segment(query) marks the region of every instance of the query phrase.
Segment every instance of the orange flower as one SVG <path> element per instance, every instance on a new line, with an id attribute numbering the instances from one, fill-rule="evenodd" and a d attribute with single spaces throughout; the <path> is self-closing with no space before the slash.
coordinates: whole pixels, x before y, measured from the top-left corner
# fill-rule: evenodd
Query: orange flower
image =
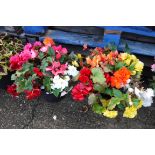
<path id="1" fill-rule="evenodd" d="M 48 46 L 52 46 L 56 44 L 55 43 L 52 38 L 48 37 L 46 37 L 43 42 L 44 44 L 44 45 Z"/>
<path id="2" fill-rule="evenodd" d="M 115 59 L 116 59 L 118 55 L 118 51 L 114 51 L 116 52 L 112 51 L 106 56 L 106 60 L 107 60 L 109 64 L 114 65 L 115 61 Z"/>
<path id="3" fill-rule="evenodd" d="M 123 86 L 121 85 L 125 85 L 127 82 L 127 81 L 130 77 L 131 73 L 126 67 L 122 67 L 122 68 L 115 72 L 114 74 L 115 75 L 111 77 L 111 86 L 113 87 L 117 87 L 115 88 L 119 89 Z"/>
<path id="4" fill-rule="evenodd" d="M 102 60 L 103 62 L 103 60 L 105 56 L 104 54 L 100 55 L 97 55 L 92 58 L 92 59 L 89 57 L 86 58 L 86 60 L 87 64 L 91 65 L 91 68 L 97 67 Z"/>

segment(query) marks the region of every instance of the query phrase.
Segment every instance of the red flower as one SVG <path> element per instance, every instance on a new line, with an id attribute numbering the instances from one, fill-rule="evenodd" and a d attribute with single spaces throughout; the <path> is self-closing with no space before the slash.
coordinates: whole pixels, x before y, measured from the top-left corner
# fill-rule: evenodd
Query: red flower
<path id="1" fill-rule="evenodd" d="M 80 82 L 85 83 L 89 82 L 90 79 L 88 79 L 90 78 L 84 75 L 80 75 L 79 78 Z"/>
<path id="2" fill-rule="evenodd" d="M 104 73 L 104 75 L 106 79 L 107 84 L 110 84 L 111 82 L 111 75 L 110 77 L 109 73 Z"/>
<path id="3" fill-rule="evenodd" d="M 43 75 L 43 73 L 41 72 L 39 68 L 36 67 L 35 66 L 33 70 L 34 72 L 37 76 L 42 77 Z"/>
<path id="4" fill-rule="evenodd" d="M 31 100 L 36 98 L 41 95 L 41 90 L 38 88 L 33 88 L 33 90 L 29 91 L 30 90 L 25 91 L 26 95 L 26 99 Z"/>
<path id="5" fill-rule="evenodd" d="M 83 75 L 88 76 L 88 78 L 91 74 L 91 70 L 89 68 L 85 67 L 82 69 L 81 68 L 80 74 Z"/>
<path id="6" fill-rule="evenodd" d="M 15 84 L 11 84 L 13 85 L 7 87 L 7 92 L 12 95 L 14 96 L 18 96 L 19 94 L 19 92 L 18 94 L 16 90 L 17 86 Z"/>
<path id="7" fill-rule="evenodd" d="M 90 81 L 89 85 L 85 85 L 82 83 L 77 84 L 74 88 L 73 88 L 71 93 L 74 100 L 80 101 L 84 100 L 85 96 L 89 94 L 90 92 L 91 90 L 92 92 L 93 86 L 92 88 L 92 84 Z"/>
<path id="8" fill-rule="evenodd" d="M 56 58 L 58 61 L 61 57 L 61 54 L 59 53 L 56 54 Z"/>

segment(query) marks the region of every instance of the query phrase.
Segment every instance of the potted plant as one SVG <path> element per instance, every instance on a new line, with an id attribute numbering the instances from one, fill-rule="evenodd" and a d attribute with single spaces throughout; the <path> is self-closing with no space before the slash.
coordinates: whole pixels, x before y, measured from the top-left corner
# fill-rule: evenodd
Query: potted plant
<path id="1" fill-rule="evenodd" d="M 11 75 L 9 67 L 9 58 L 13 55 L 21 51 L 23 47 L 22 42 L 22 41 L 16 38 L 14 38 L 14 39 L 9 36 L 6 35 L 8 34 L 3 33 L 1 34 L 0 35 L 0 87 L 2 88 L 6 88 L 7 85 L 11 83 L 10 76 L 11 78 Z"/>
<path id="2" fill-rule="evenodd" d="M 153 73 L 153 74 L 152 78 L 150 82 L 150 86 L 153 88 L 154 92 L 155 95 L 155 64 L 152 64 L 151 66 L 151 70 Z M 154 105 L 155 105 L 155 104 L 154 103 Z"/>
<path id="3" fill-rule="evenodd" d="M 29 43 L 26 44 L 23 51 L 20 53 L 15 55 L 10 58 L 10 69 L 16 72 L 13 74 L 11 78 L 14 82 L 13 85 L 9 86 L 7 90 L 11 95 L 17 96 L 21 93 L 25 93 L 27 99 L 30 100 L 35 98 L 41 95 L 42 92 L 47 92 L 45 93 L 49 95 L 45 95 L 46 99 L 50 98 L 50 101 L 58 101 L 58 97 L 59 98 L 67 94 L 72 88 L 72 81 L 78 74 L 77 68 L 74 66 L 68 63 L 69 58 L 67 49 L 63 47 L 60 45 L 56 46 L 54 42 L 51 38 L 45 38 L 43 42 L 37 41 L 33 44 Z M 54 98 L 50 96 L 55 96 L 55 98 Z"/>
<path id="4" fill-rule="evenodd" d="M 97 113 L 105 116 L 110 118 L 114 118 L 118 115 L 118 111 L 123 111 L 123 117 L 134 118 L 137 114 L 138 109 L 142 108 L 142 105 L 146 107 L 151 105 L 152 101 L 153 94 L 153 90 L 149 88 L 144 90 L 141 85 L 140 79 L 144 64 L 138 59 L 135 55 L 124 52 L 125 53 L 120 53 L 114 48 L 104 48 L 106 49 L 99 48 L 95 48 L 87 58 L 86 56 L 86 63 L 80 71 L 78 79 L 78 84 L 74 86 L 71 93 L 74 100 L 79 101 L 83 101 L 88 95 L 88 105 L 91 106 L 93 111 Z"/>

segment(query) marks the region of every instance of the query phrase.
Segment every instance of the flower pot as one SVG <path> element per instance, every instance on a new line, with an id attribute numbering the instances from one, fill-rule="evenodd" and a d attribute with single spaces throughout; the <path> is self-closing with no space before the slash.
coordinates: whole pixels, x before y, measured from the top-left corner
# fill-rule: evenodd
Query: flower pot
<path id="1" fill-rule="evenodd" d="M 0 79 L 0 89 L 7 89 L 7 86 L 12 84 L 13 82 L 12 80 L 11 82 L 11 77 L 12 73 L 10 72 L 9 71 L 8 75 L 2 77 L 2 79 Z"/>
<path id="2" fill-rule="evenodd" d="M 54 102 L 59 102 L 65 97 L 61 97 L 59 96 L 57 97 L 53 94 L 46 94 L 46 92 L 43 93 L 43 94 L 46 101 L 51 103 Z"/>

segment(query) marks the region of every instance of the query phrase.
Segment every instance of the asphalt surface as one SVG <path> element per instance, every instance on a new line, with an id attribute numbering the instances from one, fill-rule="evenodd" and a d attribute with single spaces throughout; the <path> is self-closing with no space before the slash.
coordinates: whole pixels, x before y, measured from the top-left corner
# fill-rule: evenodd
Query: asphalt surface
<path id="1" fill-rule="evenodd" d="M 0 128 L 3 129 L 24 129 L 22 128 L 29 129 L 49 129 L 47 128 L 54 129 L 97 129 L 129 129 L 127 128 L 136 129 L 141 129 L 145 128 L 154 129 L 155 127 L 155 101 L 152 107 L 146 108 L 141 108 L 138 112 L 137 118 L 131 119 L 123 118 L 121 112 L 118 117 L 114 119 L 109 119 L 101 115 L 96 114 L 92 112 L 90 108 L 86 111 L 81 107 L 87 105 L 87 101 L 82 102 L 78 103 L 72 100 L 71 96 L 67 95 L 64 99 L 59 102 L 48 102 L 43 95 L 36 100 L 30 102 L 25 100 L 24 96 L 19 96 L 21 97 L 15 98 L 11 97 L 4 89 L 0 89 Z M 144 81 L 144 85 L 148 86 L 147 85 L 147 77 Z M 76 48 L 69 46 L 71 51 Z M 81 47 L 78 49 L 77 47 L 76 51 L 81 51 Z"/>
<path id="2" fill-rule="evenodd" d="M 132 119 L 127 119 L 122 117 L 121 113 L 117 118 L 113 119 L 109 119 L 104 117 L 104 116 L 93 113 L 90 108 L 85 112 L 82 107 L 88 103 L 86 101 L 79 103 L 73 101 L 69 95 L 59 102 L 54 103 L 47 102 L 43 95 L 35 101 L 29 102 L 25 100 L 23 96 L 21 96 L 18 98 L 14 98 L 7 94 L 4 90 L 0 90 L 0 128 L 9 129 L 20 129 L 24 128 L 29 129 L 49 129 L 47 128 L 54 129 L 97 129 L 95 128 L 102 129 L 122 129 L 126 128 L 126 129 L 130 128 L 137 129 L 148 128 L 152 129 L 155 128 L 155 107 L 145 108 L 140 109 L 136 118 Z"/>

